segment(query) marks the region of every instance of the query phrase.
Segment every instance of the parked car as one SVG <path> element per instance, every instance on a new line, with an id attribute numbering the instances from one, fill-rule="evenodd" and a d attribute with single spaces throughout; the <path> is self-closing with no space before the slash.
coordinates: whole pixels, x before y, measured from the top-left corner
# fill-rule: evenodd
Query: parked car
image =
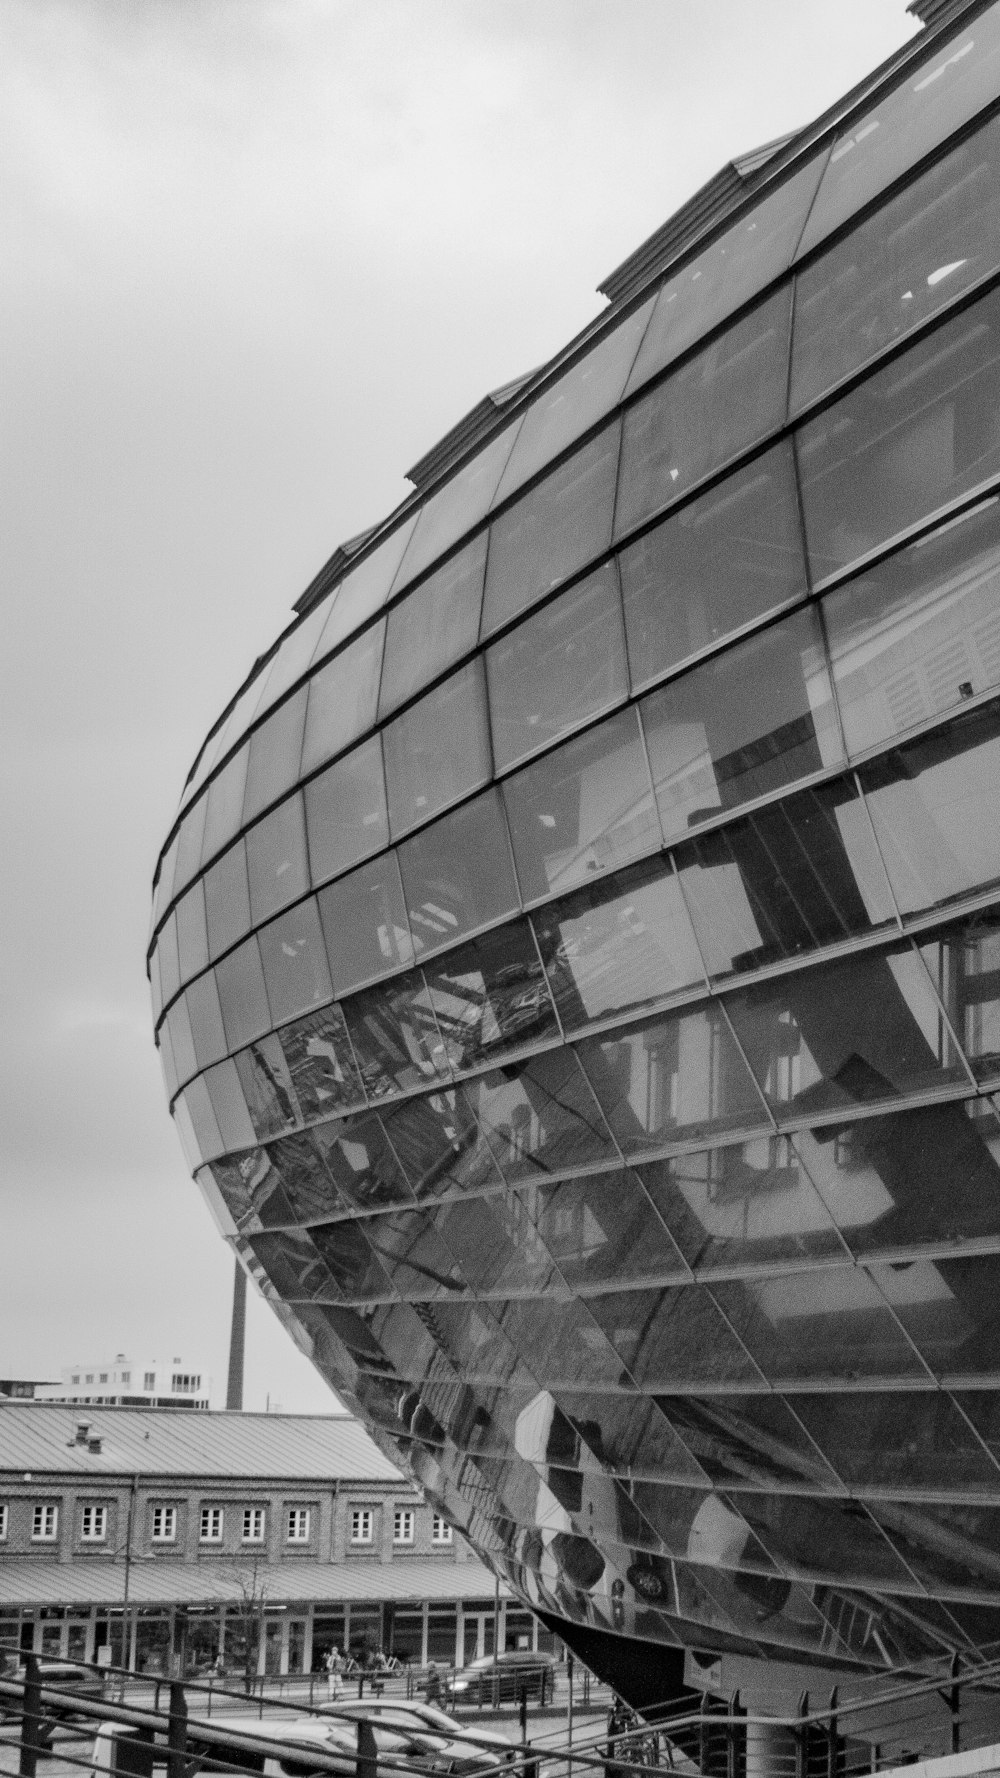
<path id="1" fill-rule="evenodd" d="M 449 1683 L 455 1703 L 490 1704 L 495 1698 L 501 1702 L 518 1701 L 522 1695 L 537 1699 L 543 1704 L 552 1698 L 557 1664 L 553 1656 L 528 1650 L 510 1650 L 494 1655 L 485 1655 L 457 1672 Z"/>
<path id="2" fill-rule="evenodd" d="M 79 1722 L 85 1719 L 74 1708 L 74 1699 L 101 1701 L 105 1695 L 105 1682 L 103 1673 L 83 1666 L 53 1658 L 37 1657 L 38 1677 L 43 1688 L 57 1690 L 65 1695 L 64 1700 L 45 1697 L 37 1739 L 40 1748 L 50 1746 L 56 1724 Z M 0 1706 L 0 1718 L 21 1720 L 22 1708 L 20 1702 L 7 1702 L 5 1707 Z M 27 1670 L 23 1660 L 14 1671 L 1 1674 L 4 1679 L 23 1684 L 27 1676 Z"/>
<path id="3" fill-rule="evenodd" d="M 311 1760 L 312 1751 L 336 1762 L 334 1772 L 343 1772 L 345 1778 L 356 1778 L 358 1751 L 358 1713 L 325 1713 L 304 1718 L 282 1717 L 255 1721 L 247 1716 L 211 1718 L 209 1735 L 200 1735 L 198 1721 L 189 1723 L 187 1770 L 191 1778 L 213 1778 L 221 1770 L 245 1771 L 263 1778 L 307 1778 L 328 1771 Z M 377 1755 L 424 1778 L 476 1778 L 495 1769 L 496 1758 L 468 1744 L 439 1734 L 402 1732 L 376 1721 L 370 1721 Z M 95 1736 L 89 1778 L 114 1778 L 119 1772 L 140 1770 L 132 1751 L 123 1749 L 123 1742 L 136 1741 L 140 1731 L 114 1723 L 103 1723 Z M 274 1754 L 264 1753 L 256 1743 L 274 1743 Z"/>
<path id="4" fill-rule="evenodd" d="M 508 1738 L 497 1732 L 463 1724 L 436 1706 L 419 1700 L 365 1700 L 330 1703 L 321 1707 L 321 1712 L 375 1720 L 400 1733 L 434 1734 L 477 1747 L 490 1754 L 494 1762 L 514 1760 L 516 1750 Z"/>

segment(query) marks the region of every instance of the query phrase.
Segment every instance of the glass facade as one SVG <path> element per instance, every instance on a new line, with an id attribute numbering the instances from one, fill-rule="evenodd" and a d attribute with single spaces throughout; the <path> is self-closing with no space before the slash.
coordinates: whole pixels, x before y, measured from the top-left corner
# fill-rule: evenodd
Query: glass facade
<path id="1" fill-rule="evenodd" d="M 996 227 L 1000 5 L 949 38 L 940 31 L 766 185 L 756 203 L 553 368 L 462 465 L 389 520 L 319 606 L 291 628 L 205 747 L 160 861 L 150 955 L 157 1042 L 185 1150 L 236 1253 L 337 1392 L 525 1601 L 565 1623 L 644 1641 L 869 1667 L 928 1661 L 1000 1638 L 1000 1293 L 1000 231 Z"/>

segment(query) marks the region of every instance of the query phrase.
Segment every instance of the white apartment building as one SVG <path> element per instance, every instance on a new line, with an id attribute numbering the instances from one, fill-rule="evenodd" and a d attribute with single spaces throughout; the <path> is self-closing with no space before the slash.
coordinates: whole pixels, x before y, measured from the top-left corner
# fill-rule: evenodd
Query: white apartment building
<path id="1" fill-rule="evenodd" d="M 203 1365 L 184 1357 L 131 1356 L 120 1351 L 114 1357 L 76 1362 L 62 1369 L 60 1382 L 36 1386 L 35 1398 L 39 1400 L 93 1405 L 199 1409 L 206 1410 L 210 1407 L 211 1377 Z"/>

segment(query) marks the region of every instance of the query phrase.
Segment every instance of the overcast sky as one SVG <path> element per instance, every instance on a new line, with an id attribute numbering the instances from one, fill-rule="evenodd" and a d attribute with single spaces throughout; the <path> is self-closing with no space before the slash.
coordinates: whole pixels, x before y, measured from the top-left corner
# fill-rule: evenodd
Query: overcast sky
<path id="1" fill-rule="evenodd" d="M 0 892 L 0 1375 L 54 1375 L 71 1360 L 126 1350 L 201 1361 L 224 1389 L 232 1263 L 186 1171 L 165 1105 L 152 1039 L 144 963 L 151 873 L 189 765 L 207 729 L 334 545 L 380 518 L 407 492 L 402 473 L 485 392 L 547 358 L 602 308 L 594 286 L 729 157 L 809 121 L 914 33 L 902 0 L 0 0 L 0 413 L 4 520 Z M 246 1405 L 322 1410 L 333 1399 L 251 1291 Z"/>

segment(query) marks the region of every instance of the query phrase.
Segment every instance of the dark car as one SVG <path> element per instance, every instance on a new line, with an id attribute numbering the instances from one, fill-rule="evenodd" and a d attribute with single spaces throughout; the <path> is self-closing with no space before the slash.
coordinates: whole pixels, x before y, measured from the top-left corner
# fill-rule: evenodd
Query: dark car
<path id="1" fill-rule="evenodd" d="M 537 1699 L 542 1704 L 552 1699 L 557 1663 L 553 1656 L 528 1650 L 509 1650 L 497 1655 L 486 1655 L 456 1672 L 448 1687 L 456 1703 L 486 1705 L 495 1702 L 518 1702 L 522 1696 Z"/>

